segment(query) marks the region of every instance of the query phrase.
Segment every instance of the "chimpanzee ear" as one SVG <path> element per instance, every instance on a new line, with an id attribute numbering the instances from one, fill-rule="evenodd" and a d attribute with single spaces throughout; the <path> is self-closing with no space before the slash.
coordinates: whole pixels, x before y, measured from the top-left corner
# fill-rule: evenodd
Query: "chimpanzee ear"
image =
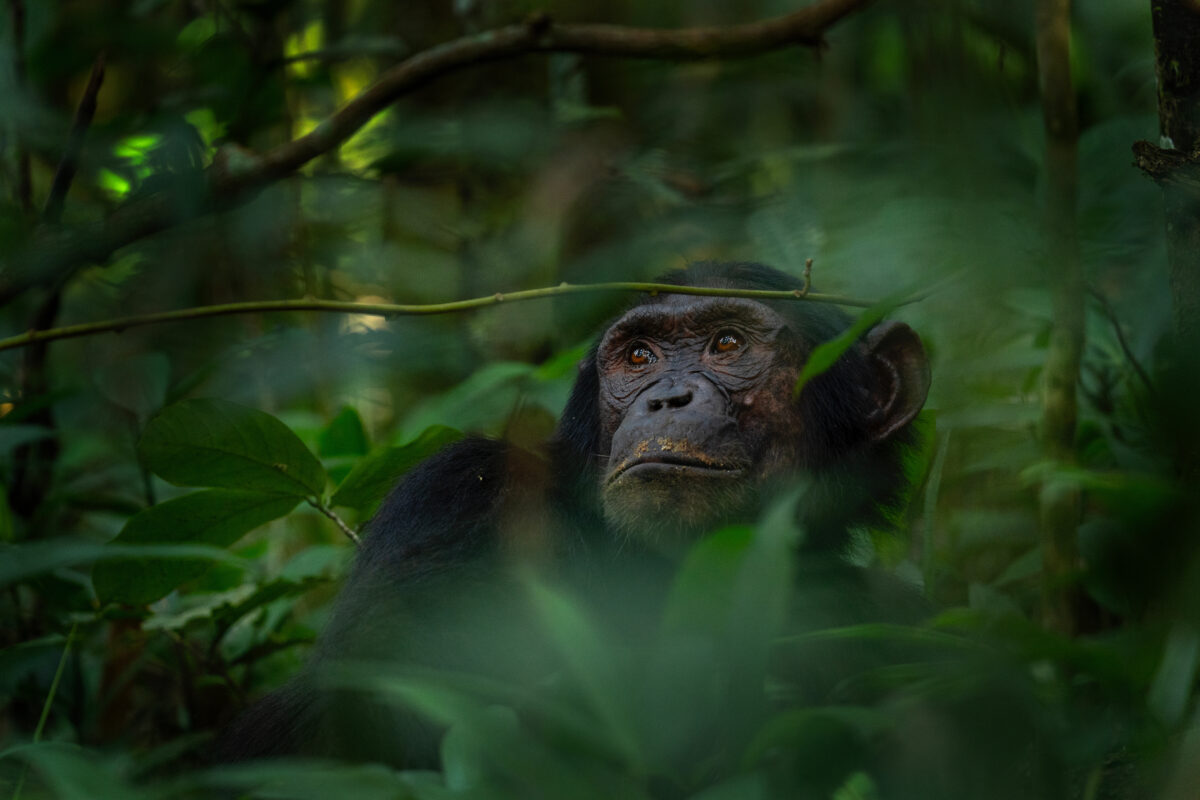
<path id="1" fill-rule="evenodd" d="M 872 438 L 877 442 L 887 439 L 914 419 L 921 409 L 926 399 L 931 379 L 931 375 L 926 353 L 918 335 L 906 324 L 895 321 L 885 321 L 872 328 L 863 339 L 869 362 L 875 375 L 875 384 L 871 393 L 876 405 L 869 417 Z"/>

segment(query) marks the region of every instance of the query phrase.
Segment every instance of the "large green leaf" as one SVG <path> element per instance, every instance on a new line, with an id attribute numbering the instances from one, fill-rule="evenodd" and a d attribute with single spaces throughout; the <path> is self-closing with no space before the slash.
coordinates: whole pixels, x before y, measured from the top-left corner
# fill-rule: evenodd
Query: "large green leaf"
<path id="1" fill-rule="evenodd" d="M 148 424 L 139 445 L 139 453 L 148 468 L 166 480 L 177 485 L 213 487 L 286 494 L 301 497 L 322 494 L 326 479 L 324 468 L 291 430 L 274 417 L 261 411 L 219 399 L 191 399 L 167 407 Z"/>
<path id="2" fill-rule="evenodd" d="M 112 543 L 117 545 L 187 543 L 227 547 L 249 531 L 288 513 L 299 501 L 295 496 L 226 490 L 210 490 L 194 493 L 148 508 L 131 518 Z M 145 604 L 161 598 L 181 583 L 204 573 L 209 565 L 192 560 L 161 560 L 152 562 L 139 558 L 100 562 L 94 569 L 93 582 L 100 601 Z"/>
<path id="3" fill-rule="evenodd" d="M 401 476 L 427 457 L 462 437 L 462 433 L 454 429 L 442 426 L 435 426 L 425 430 L 417 437 L 405 445 L 383 449 L 360 461 L 336 490 L 331 501 L 331 505 L 354 508 L 366 514 L 370 514 Z"/>

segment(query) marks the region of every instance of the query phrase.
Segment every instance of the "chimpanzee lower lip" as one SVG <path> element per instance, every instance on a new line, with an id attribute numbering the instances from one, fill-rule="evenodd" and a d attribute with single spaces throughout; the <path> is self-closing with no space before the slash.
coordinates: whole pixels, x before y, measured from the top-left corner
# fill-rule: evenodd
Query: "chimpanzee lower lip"
<path id="1" fill-rule="evenodd" d="M 717 463 L 707 463 L 692 459 L 655 457 L 648 457 L 629 462 L 622 465 L 606 480 L 606 484 L 611 484 L 620 478 L 631 472 L 642 468 L 653 469 L 675 469 L 688 472 L 718 474 L 729 477 L 735 476 L 743 471 L 740 466 Z"/>

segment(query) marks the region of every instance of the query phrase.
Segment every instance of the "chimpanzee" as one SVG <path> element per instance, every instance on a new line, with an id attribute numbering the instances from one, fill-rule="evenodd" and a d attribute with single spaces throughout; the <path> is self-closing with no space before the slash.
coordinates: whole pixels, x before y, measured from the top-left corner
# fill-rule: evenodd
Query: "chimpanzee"
<path id="1" fill-rule="evenodd" d="M 315 654 L 314 665 L 346 657 L 510 676 L 535 672 L 540 648 L 510 621 L 520 593 L 512 574 L 530 563 L 564 578 L 602 608 L 626 608 L 626 618 L 655 614 L 640 607 L 654 592 L 629 591 L 630 585 L 660 585 L 686 546 L 722 524 L 753 521 L 776 490 L 800 477 L 809 486 L 796 510 L 806 552 L 831 553 L 843 546 L 851 526 L 871 521 L 892 503 L 903 483 L 901 460 L 931 381 L 926 356 L 918 336 L 902 322 L 881 322 L 792 400 L 797 377 L 811 350 L 847 329 L 849 317 L 829 304 L 673 294 L 646 296 L 612 323 L 584 360 L 556 434 L 540 454 L 501 441 L 470 437 L 435 455 L 411 472 L 391 494 L 369 526 L 369 533 Z M 419 763 L 433 761 L 436 735 L 411 716 L 400 718 L 314 690 L 310 671 L 260 703 L 234 725 L 222 744 L 226 759 L 300 751 Z M 680 286 L 796 291 L 800 280 L 754 263 L 699 263 L 661 280 Z"/>

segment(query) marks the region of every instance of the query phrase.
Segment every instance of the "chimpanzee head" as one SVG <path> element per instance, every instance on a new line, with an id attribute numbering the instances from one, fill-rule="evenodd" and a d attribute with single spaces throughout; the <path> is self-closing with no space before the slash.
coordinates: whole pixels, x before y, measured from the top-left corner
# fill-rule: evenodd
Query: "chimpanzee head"
<path id="1" fill-rule="evenodd" d="M 584 446 L 592 456 L 605 518 L 624 534 L 670 545 L 727 522 L 753 520 L 769 491 L 798 475 L 811 481 L 800 514 L 811 540 L 826 539 L 891 501 L 901 481 L 900 458 L 910 425 L 925 401 L 931 375 L 919 337 L 904 323 L 881 322 L 793 400 L 796 379 L 813 348 L 845 331 L 851 320 L 829 304 L 666 294 L 651 297 L 628 310 L 608 328 L 584 367 L 558 436 Z M 669 283 L 720 288 L 790 290 L 803 286 L 799 280 L 760 265 L 701 263 L 663 279 Z"/>

